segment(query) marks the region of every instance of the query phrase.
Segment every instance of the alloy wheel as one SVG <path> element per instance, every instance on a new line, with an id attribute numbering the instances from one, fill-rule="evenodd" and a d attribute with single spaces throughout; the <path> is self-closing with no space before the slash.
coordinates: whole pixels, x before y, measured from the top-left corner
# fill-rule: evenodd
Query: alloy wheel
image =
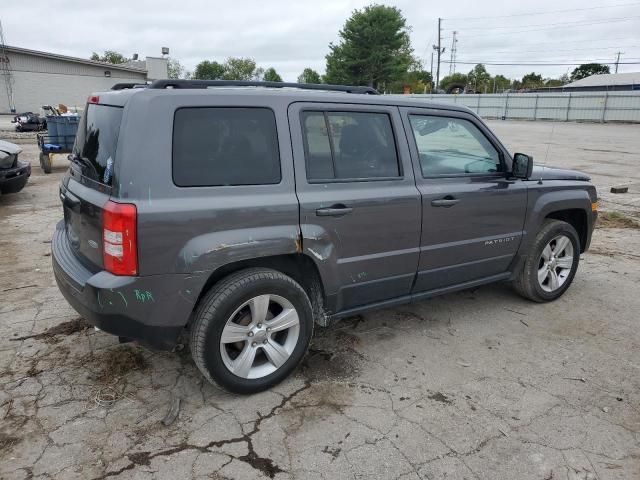
<path id="1" fill-rule="evenodd" d="M 220 349 L 223 362 L 230 372 L 239 377 L 247 379 L 255 379 L 264 377 L 274 372 L 284 364 L 292 354 L 298 342 L 300 327 L 300 322 L 298 313 L 290 301 L 278 295 L 264 294 L 252 298 L 241 305 L 228 319 L 223 329 L 220 341 Z"/>
<path id="2" fill-rule="evenodd" d="M 574 249 L 570 238 L 565 235 L 558 235 L 549 242 L 542 251 L 538 265 L 538 281 L 541 288 L 547 292 L 553 292 L 560 288 L 567 280 L 571 272 L 574 261 Z"/>

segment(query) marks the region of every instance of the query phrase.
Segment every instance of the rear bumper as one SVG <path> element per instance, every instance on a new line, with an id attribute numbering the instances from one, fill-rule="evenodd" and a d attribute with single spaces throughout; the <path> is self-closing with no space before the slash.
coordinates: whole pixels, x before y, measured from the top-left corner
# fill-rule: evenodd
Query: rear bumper
<path id="1" fill-rule="evenodd" d="M 105 271 L 91 272 L 78 260 L 69 243 L 64 228 L 64 221 L 60 221 L 56 227 L 51 243 L 53 268 L 56 281 L 61 292 L 70 305 L 85 319 L 93 325 L 111 334 L 135 339 L 146 345 L 160 349 L 170 349 L 174 347 L 180 333 L 188 321 L 199 292 L 192 284 L 194 276 L 177 275 L 156 275 L 144 277 L 134 277 L 116 276 Z"/>
<path id="2" fill-rule="evenodd" d="M 0 193 L 5 194 L 16 193 L 22 190 L 26 184 L 31 174 L 31 165 L 28 163 L 22 162 L 18 160 L 15 167 L 7 169 L 0 169 Z"/>

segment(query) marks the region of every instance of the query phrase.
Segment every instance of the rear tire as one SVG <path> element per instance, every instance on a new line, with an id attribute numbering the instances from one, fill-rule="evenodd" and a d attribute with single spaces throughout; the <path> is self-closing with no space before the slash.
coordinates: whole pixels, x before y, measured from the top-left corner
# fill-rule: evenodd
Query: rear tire
<path id="1" fill-rule="evenodd" d="M 578 235 L 573 226 L 560 220 L 548 219 L 543 224 L 534 241 L 529 253 L 526 257 L 522 269 L 513 282 L 514 289 L 524 297 L 536 302 L 550 302 L 560 297 L 569 287 L 572 282 L 578 267 L 580 255 L 580 243 Z"/>
<path id="2" fill-rule="evenodd" d="M 311 340 L 314 324 L 311 304 L 305 290 L 291 278 L 277 271 L 263 268 L 251 268 L 234 273 L 214 285 L 204 297 L 196 310 L 192 327 L 190 346 L 193 358 L 199 369 L 207 379 L 231 392 L 245 394 L 256 393 L 270 388 L 285 379 L 296 367 L 302 359 Z"/>
<path id="3" fill-rule="evenodd" d="M 52 163 L 50 155 L 43 152 L 44 153 L 40 153 L 40 163 L 42 170 L 43 168 L 44 173 L 48 174 L 52 172 Z"/>

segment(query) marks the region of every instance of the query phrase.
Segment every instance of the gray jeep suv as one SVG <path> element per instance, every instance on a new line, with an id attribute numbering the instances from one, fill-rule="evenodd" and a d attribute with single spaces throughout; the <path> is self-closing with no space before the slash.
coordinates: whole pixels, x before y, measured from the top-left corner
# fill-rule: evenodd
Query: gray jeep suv
<path id="1" fill-rule="evenodd" d="M 466 108 L 378 94 L 372 88 L 251 82 L 157 81 L 148 87 L 96 93 L 90 97 L 77 135 L 69 170 L 59 186 L 65 219 L 57 225 L 52 242 L 54 273 L 62 294 L 83 317 L 102 330 L 155 347 L 172 349 L 184 328 L 190 329 L 192 357 L 204 376 L 234 392 L 250 393 L 269 388 L 286 377 L 300 362 L 308 346 L 315 322 L 325 327 L 335 319 L 372 309 L 397 305 L 495 281 L 510 280 L 521 295 L 538 302 L 555 300 L 567 290 L 575 275 L 581 253 L 588 248 L 597 213 L 596 192 L 588 177 L 578 172 L 532 167 L 532 159 L 523 153 L 512 156 L 479 117 Z"/>

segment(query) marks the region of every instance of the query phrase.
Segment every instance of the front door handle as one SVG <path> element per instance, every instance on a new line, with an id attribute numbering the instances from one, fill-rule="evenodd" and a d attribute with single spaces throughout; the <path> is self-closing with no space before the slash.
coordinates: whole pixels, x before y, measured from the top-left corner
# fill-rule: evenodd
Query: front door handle
<path id="1" fill-rule="evenodd" d="M 337 204 L 327 208 L 321 208 L 316 210 L 316 216 L 329 216 L 340 217 L 348 214 L 352 212 L 353 208 L 346 206 L 342 204 Z"/>
<path id="2" fill-rule="evenodd" d="M 448 196 L 442 199 L 432 200 L 431 205 L 434 207 L 443 207 L 447 208 L 453 206 L 459 202 L 461 200 L 450 197 L 452 196 Z"/>

